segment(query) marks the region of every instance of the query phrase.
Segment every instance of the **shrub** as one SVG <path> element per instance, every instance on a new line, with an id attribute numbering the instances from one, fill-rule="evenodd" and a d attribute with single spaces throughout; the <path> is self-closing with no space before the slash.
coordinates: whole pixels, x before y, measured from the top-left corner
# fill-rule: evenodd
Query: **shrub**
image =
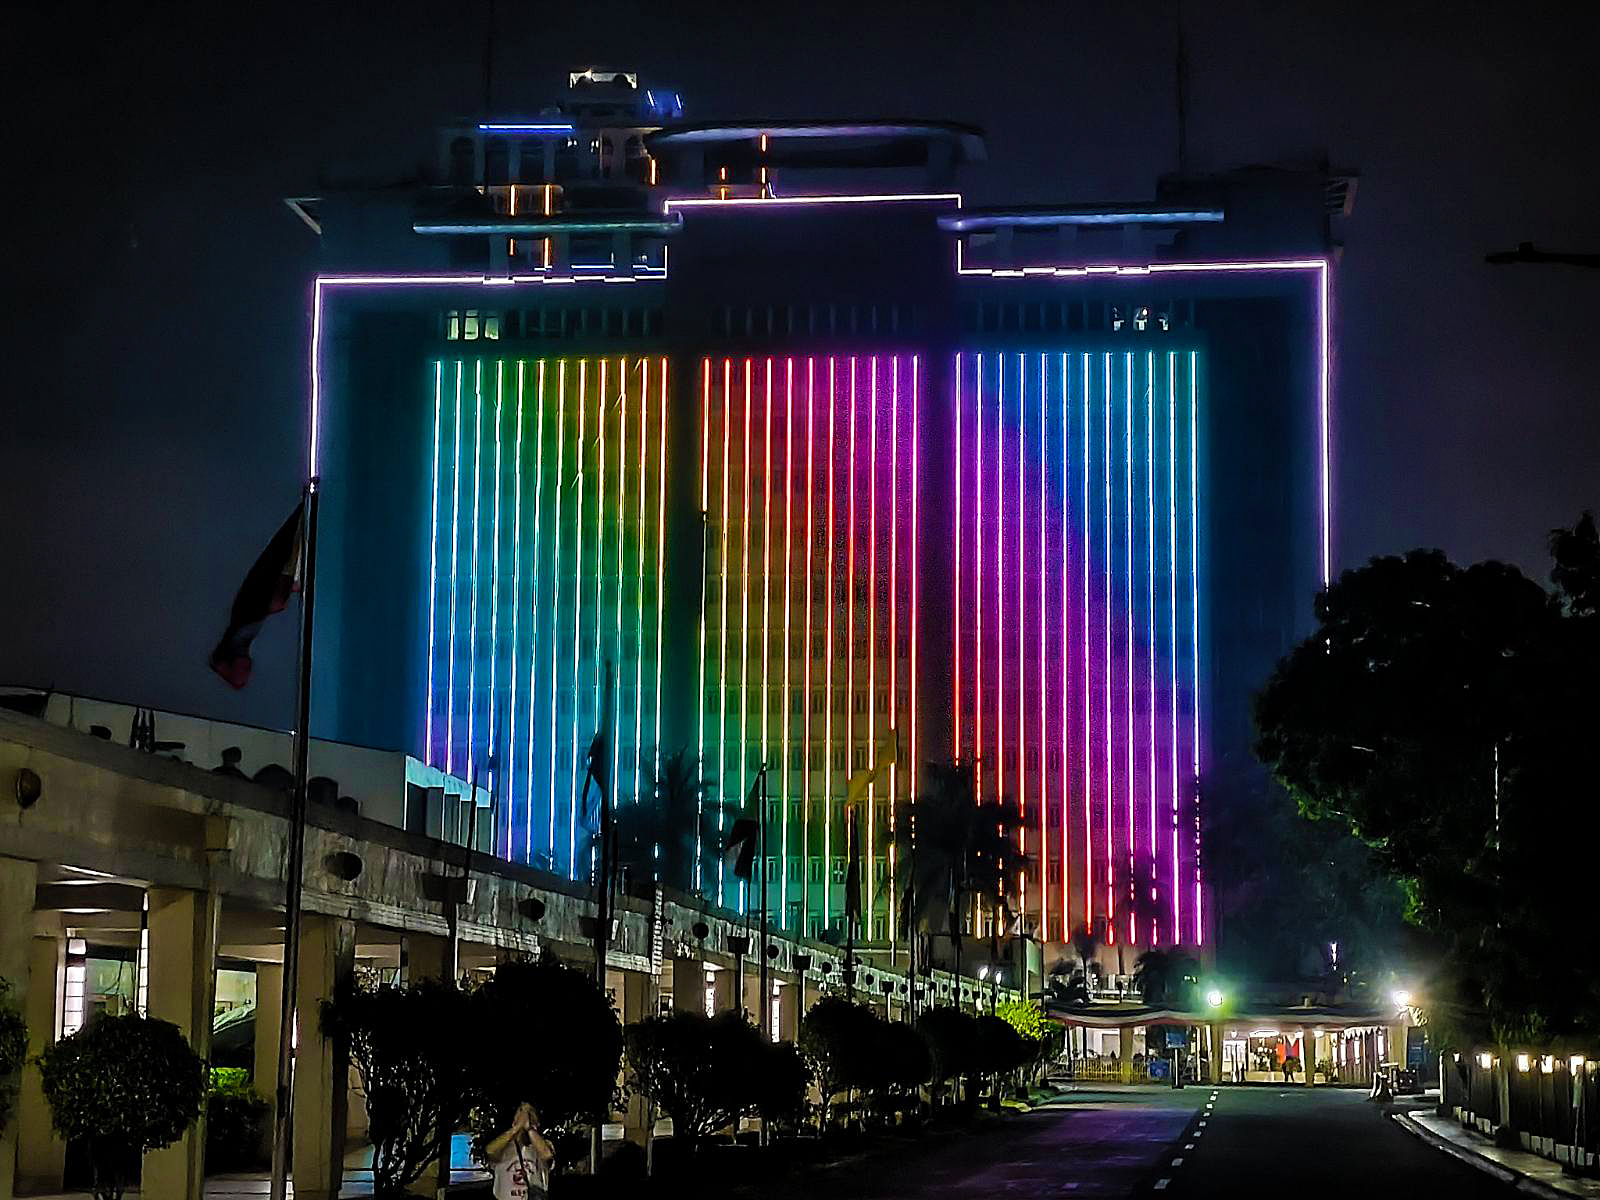
<path id="1" fill-rule="evenodd" d="M 483 1144 L 509 1127 L 519 1103 L 532 1102 L 560 1160 L 568 1163 L 587 1149 L 582 1129 L 613 1102 L 623 1045 L 622 1027 L 609 997 L 595 982 L 591 972 L 564 965 L 551 954 L 536 960 L 512 960 L 498 966 L 494 978 L 479 987 L 472 997 L 472 1027 L 480 1033 L 473 1043 L 469 1085 L 474 1148 L 481 1158 Z"/>
<path id="2" fill-rule="evenodd" d="M 946 1083 L 964 1076 L 970 1077 L 978 1071 L 977 1038 L 977 1018 L 954 1007 L 942 1006 L 927 1010 L 919 1015 L 916 1026 L 928 1045 L 932 1058 L 931 1080 L 936 1099 Z"/>
<path id="3" fill-rule="evenodd" d="M 212 1068 L 206 1104 L 206 1167 L 208 1172 L 237 1170 L 259 1165 L 262 1156 L 263 1136 L 271 1105 L 256 1090 L 244 1068 Z"/>
<path id="4" fill-rule="evenodd" d="M 15 1096 L 15 1076 L 22 1066 L 27 1053 L 27 1032 L 24 1019 L 10 1000 L 12 985 L 9 980 L 0 977 L 0 1132 L 4 1131 L 8 1123 Z"/>
<path id="5" fill-rule="evenodd" d="M 43 1088 L 55 1128 L 65 1140 L 83 1139 L 89 1147 L 93 1174 L 92 1190 L 97 1200 L 119 1200 L 127 1183 L 128 1166 L 146 1152 L 175 1143 L 200 1114 L 206 1087 L 205 1066 L 176 1025 L 135 1015 L 102 1016 L 45 1049 L 39 1060 Z"/>
<path id="6" fill-rule="evenodd" d="M 462 1045 L 463 1031 L 469 1029 L 468 997 L 452 982 L 424 980 L 409 986 L 364 988 L 352 983 L 343 986 L 333 1001 L 323 1003 L 322 1026 L 325 1036 L 346 1039 L 365 1094 L 369 1138 L 373 1147 L 374 1194 L 381 1197 L 400 1196 L 439 1158 L 451 1134 L 465 1122 L 468 1109 L 466 1056 Z M 539 1046 L 527 1040 L 504 1049 L 525 1061 L 538 1055 Z"/>
<path id="7" fill-rule="evenodd" d="M 793 1042 L 763 1043 L 762 1051 L 751 1068 L 754 1074 L 754 1105 L 766 1127 L 793 1128 L 804 1118 L 807 1106 L 807 1096 L 813 1077 L 812 1066 Z"/>
<path id="8" fill-rule="evenodd" d="M 710 1018 L 691 1012 L 678 1012 L 649 1018 L 625 1029 L 627 1059 L 633 1086 L 672 1120 L 675 1140 L 684 1153 L 692 1155 L 708 1136 L 734 1122 L 756 1099 L 754 1064 L 766 1046 L 760 1034 L 741 1013 L 726 1013 Z"/>
<path id="9" fill-rule="evenodd" d="M 801 1022 L 799 1047 L 811 1064 L 821 1097 L 819 1117 L 824 1128 L 828 1125 L 833 1097 L 848 1088 L 871 1088 L 877 1080 L 878 1035 L 883 1023 L 870 1008 L 840 996 L 824 996 L 806 1013 Z"/>

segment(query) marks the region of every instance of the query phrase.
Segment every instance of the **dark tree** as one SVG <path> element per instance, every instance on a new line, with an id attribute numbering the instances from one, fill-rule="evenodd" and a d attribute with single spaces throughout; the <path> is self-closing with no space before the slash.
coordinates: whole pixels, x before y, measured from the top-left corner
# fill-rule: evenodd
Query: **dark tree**
<path id="1" fill-rule="evenodd" d="M 1258 752 L 1307 817 L 1343 826 L 1363 840 L 1381 866 L 1404 887 L 1408 918 L 1433 936 L 1446 958 L 1427 991 L 1431 1003 L 1463 1013 L 1480 1012 L 1486 1025 L 1509 1029 L 1593 1029 L 1600 1021 L 1600 983 L 1593 969 L 1600 943 L 1596 923 L 1570 919 L 1593 908 L 1592 880 L 1562 848 L 1600 845 L 1595 731 L 1600 725 L 1594 680 L 1600 675 L 1597 550 L 1592 520 L 1552 536 L 1554 595 L 1500 562 L 1458 568 L 1438 552 L 1418 551 L 1347 572 L 1317 601 L 1318 630 L 1281 662 L 1257 703 Z"/>
<path id="2" fill-rule="evenodd" d="M 930 1009 L 919 1015 L 916 1026 L 928 1045 L 932 1061 L 930 1077 L 936 1103 L 941 1097 L 945 1086 L 964 1077 L 970 1079 L 979 1069 L 977 1018 L 952 1006 L 941 1006 Z"/>
<path id="3" fill-rule="evenodd" d="M 689 1011 L 651 1017 L 625 1028 L 626 1054 L 632 1085 L 672 1120 L 675 1142 L 688 1155 L 693 1155 L 709 1136 L 732 1124 L 759 1099 L 753 1070 L 767 1044 L 743 1014 L 730 1012 L 710 1018 Z"/>
<path id="4" fill-rule="evenodd" d="M 452 1134 L 466 1122 L 469 1108 L 469 1056 L 462 1043 L 463 1030 L 475 1029 L 485 1038 L 498 1033 L 474 1025 L 468 995 L 453 983 L 426 979 L 407 986 L 363 987 L 349 983 L 322 1009 L 323 1033 L 347 1042 L 362 1084 L 373 1151 L 374 1195 L 401 1197 L 443 1153 Z M 525 1041 L 518 1038 L 505 1052 L 527 1058 Z"/>
<path id="5" fill-rule="evenodd" d="M 4 1132 L 9 1120 L 15 1096 L 14 1078 L 22 1067 L 27 1051 L 27 1031 L 24 1019 L 10 1000 L 12 985 L 9 980 L 0 977 L 0 1133 Z"/>
<path id="6" fill-rule="evenodd" d="M 1187 1011 L 1194 1007 L 1201 964 L 1193 956 L 1174 949 L 1151 948 L 1140 955 L 1135 965 L 1134 983 L 1146 1005 Z"/>
<path id="7" fill-rule="evenodd" d="M 799 1047 L 810 1063 L 821 1096 L 819 1116 L 822 1127 L 827 1129 L 834 1099 L 840 1092 L 869 1088 L 874 1084 L 879 1036 L 884 1023 L 869 1006 L 840 996 L 825 996 L 814 1004 L 801 1020 Z"/>
<path id="8" fill-rule="evenodd" d="M 588 1145 L 582 1131 L 597 1112 L 611 1105 L 616 1091 L 623 1040 L 622 1027 L 609 996 L 600 989 L 590 970 L 567 966 L 547 952 L 536 961 L 516 959 L 499 964 L 492 979 L 478 988 L 471 998 L 474 1031 L 470 1077 L 471 1126 L 479 1152 L 483 1144 L 508 1128 L 520 1103 L 532 1102 L 561 1162 L 569 1162 Z"/>

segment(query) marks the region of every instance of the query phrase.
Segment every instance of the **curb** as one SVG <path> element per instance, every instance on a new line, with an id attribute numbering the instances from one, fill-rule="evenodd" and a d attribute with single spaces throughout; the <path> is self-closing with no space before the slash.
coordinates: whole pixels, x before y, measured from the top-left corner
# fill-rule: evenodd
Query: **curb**
<path id="1" fill-rule="evenodd" d="M 1433 1147 L 1502 1182 L 1511 1184 L 1515 1190 L 1546 1200 L 1573 1200 L 1574 1193 L 1555 1188 L 1471 1151 L 1438 1135 L 1413 1119 L 1407 1112 L 1391 1113 L 1393 1119 L 1400 1127 Z"/>

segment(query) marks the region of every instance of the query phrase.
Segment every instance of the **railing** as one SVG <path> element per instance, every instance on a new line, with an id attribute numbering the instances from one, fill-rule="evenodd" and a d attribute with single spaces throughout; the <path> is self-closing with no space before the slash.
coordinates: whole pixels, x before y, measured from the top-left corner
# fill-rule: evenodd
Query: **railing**
<path id="1" fill-rule="evenodd" d="M 1520 1054 L 1500 1055 L 1485 1052 L 1446 1055 L 1443 1062 L 1441 1108 L 1461 1122 L 1506 1142 L 1582 1171 L 1600 1167 L 1600 1061 L 1574 1056 Z"/>

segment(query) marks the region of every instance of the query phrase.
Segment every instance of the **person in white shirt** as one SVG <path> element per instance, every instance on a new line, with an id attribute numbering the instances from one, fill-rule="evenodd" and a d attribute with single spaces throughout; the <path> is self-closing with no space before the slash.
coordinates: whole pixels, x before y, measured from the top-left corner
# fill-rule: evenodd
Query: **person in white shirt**
<path id="1" fill-rule="evenodd" d="M 523 1103 L 518 1108 L 510 1129 L 485 1144 L 484 1152 L 493 1172 L 495 1200 L 542 1200 L 547 1195 L 550 1166 L 554 1158 L 554 1151 L 539 1129 L 538 1113 L 530 1103 Z"/>

